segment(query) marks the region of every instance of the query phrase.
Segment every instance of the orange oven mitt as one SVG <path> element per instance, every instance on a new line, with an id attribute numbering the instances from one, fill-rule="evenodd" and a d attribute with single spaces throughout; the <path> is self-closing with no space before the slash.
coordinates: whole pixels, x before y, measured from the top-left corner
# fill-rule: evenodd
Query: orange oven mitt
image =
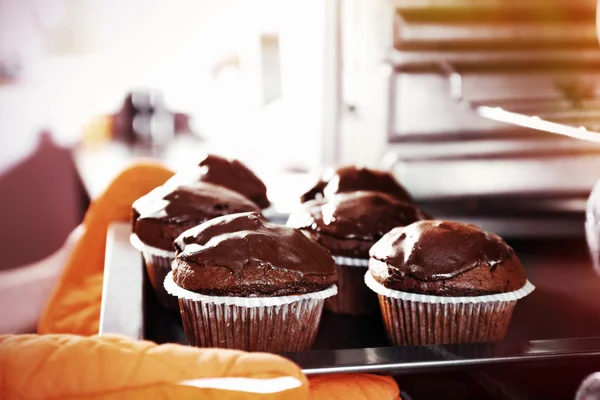
<path id="1" fill-rule="evenodd" d="M 400 400 L 400 390 L 397 383 L 392 377 L 367 374 L 359 374 L 352 373 L 346 374 L 325 375 L 310 377 L 310 391 L 312 400 L 369 400 L 373 399 L 388 400 Z"/>
<path id="2" fill-rule="evenodd" d="M 168 180 L 174 173 L 156 162 L 139 162 L 125 170 L 117 176 L 102 195 L 92 203 L 86 214 L 84 221 L 84 232 L 70 256 L 60 279 L 38 323 L 38 333 L 67 333 L 85 335 L 98 334 L 102 293 L 104 262 L 107 231 L 110 224 L 117 221 L 129 221 L 132 203 L 137 199 Z"/>
<path id="3" fill-rule="evenodd" d="M 295 364 L 284 358 L 272 354 L 254 353 L 220 349 L 202 349 L 172 344 L 158 345 L 145 341 L 134 341 L 118 336 L 96 336 L 84 337 L 72 335 L 19 335 L 0 337 L 0 392 L 2 399 L 171 399 L 175 400 L 198 399 L 263 399 L 292 400 L 308 398 L 308 387 L 306 378 Z"/>
<path id="4" fill-rule="evenodd" d="M 108 399 L 122 400 L 143 399 L 214 399 L 341 400 L 399 400 L 399 389 L 394 380 L 388 377 L 354 374 L 311 377 L 309 384 L 301 371 L 294 363 L 277 355 L 220 349 L 203 349 L 172 344 L 159 345 L 146 341 L 135 341 L 115 335 L 85 337 L 65 334 L 55 335 L 32 335 L 0 336 L 0 393 L 3 399 Z"/>

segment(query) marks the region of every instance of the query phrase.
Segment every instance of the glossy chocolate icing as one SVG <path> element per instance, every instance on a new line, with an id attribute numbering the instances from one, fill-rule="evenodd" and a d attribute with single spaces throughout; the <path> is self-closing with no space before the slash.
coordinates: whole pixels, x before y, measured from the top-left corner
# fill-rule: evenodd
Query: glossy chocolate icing
<path id="1" fill-rule="evenodd" d="M 260 213 L 242 213 L 213 219 L 181 234 L 174 242 L 177 254 L 174 263 L 174 281 L 183 288 L 203 294 L 243 296 L 274 296 L 306 293 L 322 290 L 334 284 L 337 279 L 335 263 L 327 250 L 306 237 L 299 230 L 268 222 Z"/>
<path id="2" fill-rule="evenodd" d="M 291 214 L 288 222 L 289 226 L 321 234 L 316 239 L 335 255 L 343 255 L 352 256 L 348 254 L 340 254 L 342 249 L 332 248 L 332 243 L 322 236 L 326 235 L 341 240 L 352 240 L 368 242 L 367 246 L 361 246 L 357 243 L 355 247 L 364 247 L 364 250 L 352 255 L 368 258 L 368 249 L 387 232 L 398 226 L 404 226 L 425 218 L 424 214 L 412 204 L 406 203 L 390 195 L 381 192 L 357 191 L 357 192 L 337 194 L 320 200 L 314 200 L 304 203 L 299 210 Z"/>
<path id="3" fill-rule="evenodd" d="M 402 275 L 407 275 L 422 281 L 442 280 L 449 279 L 481 265 L 486 265 L 492 269 L 513 256 L 515 251 L 498 236 L 492 233 L 486 232 L 474 225 L 455 222 L 437 221 L 422 221 L 402 228 L 395 229 L 385 236 L 373 246 L 370 252 L 370 256 L 391 265 Z"/>
<path id="4" fill-rule="evenodd" d="M 430 220 L 417 222 L 405 227 L 393 229 L 374 245 L 370 251 L 370 256 L 382 263 L 371 263 L 370 270 L 374 278 L 387 287 L 399 290 L 407 290 L 406 285 L 412 286 L 417 282 L 443 282 L 440 287 L 427 286 L 422 292 L 451 291 L 454 295 L 481 294 L 516 290 L 526 284 L 524 271 L 512 248 L 500 237 L 492 233 L 483 231 L 475 225 L 444 221 Z M 419 292 L 419 288 L 411 287 L 411 291 Z M 454 285 L 443 281 L 456 281 Z"/>
<path id="5" fill-rule="evenodd" d="M 267 195 L 267 190 L 265 184 L 249 169 L 240 161 L 209 154 L 199 162 L 197 168 L 190 168 L 182 171 L 174 176 L 171 181 L 184 183 L 198 181 L 206 182 L 222 186 L 239 193 L 250 199 L 262 208 L 267 208 L 270 204 Z"/>
<path id="6" fill-rule="evenodd" d="M 158 188 L 133 203 L 133 230 L 142 242 L 150 246 L 166 250 L 173 250 L 172 241 L 184 231 L 210 219 L 220 216 L 235 213 L 260 210 L 256 204 L 240 194 L 224 187 L 202 182 L 183 184 L 169 182 Z"/>
<path id="7" fill-rule="evenodd" d="M 389 172 L 353 166 L 346 166 L 338 168 L 333 171 L 328 171 L 314 186 L 301 196 L 301 201 L 304 202 L 315 199 L 322 196 L 327 197 L 340 193 L 359 191 L 376 191 L 389 194 L 403 201 L 412 202 L 412 198 L 405 188 L 400 185 Z"/>

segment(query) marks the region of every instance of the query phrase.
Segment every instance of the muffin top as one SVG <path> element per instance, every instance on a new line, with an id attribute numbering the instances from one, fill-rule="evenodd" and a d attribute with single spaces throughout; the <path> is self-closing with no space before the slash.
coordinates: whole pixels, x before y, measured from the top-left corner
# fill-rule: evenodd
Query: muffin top
<path id="1" fill-rule="evenodd" d="M 475 225 L 443 221 L 430 220 L 417 222 L 407 226 L 394 229 L 388 233 L 371 248 L 370 253 L 371 258 L 369 269 L 374 279 L 387 288 L 407 292 L 444 296 L 474 296 L 503 293 L 518 290 L 526 284 L 525 272 L 513 249 L 501 238 L 493 233 L 485 232 Z"/>
<path id="2" fill-rule="evenodd" d="M 296 229 L 268 222 L 260 213 L 241 213 L 213 219 L 181 234 L 175 241 L 176 255 L 173 265 L 173 278 L 176 284 L 185 289 L 202 294 L 221 296 L 260 297 L 295 295 L 324 290 L 337 282 L 336 265 L 327 250 L 309 239 Z"/>
<path id="3" fill-rule="evenodd" d="M 304 230 L 314 240 L 328 249 L 334 255 L 351 257 L 368 258 L 371 246 L 390 230 L 396 227 L 408 225 L 425 217 L 419 209 L 388 194 L 369 191 L 358 191 L 350 193 L 342 193 L 318 200 L 312 200 L 303 204 L 299 210 L 291 214 L 287 225 Z"/>
<path id="4" fill-rule="evenodd" d="M 355 166 L 345 166 L 326 173 L 322 179 L 318 182 L 309 190 L 301 196 L 301 201 L 304 202 L 315 199 L 319 197 L 328 197 L 340 193 L 359 191 L 376 191 L 389 194 L 403 201 L 412 203 L 412 198 L 403 186 L 399 184 L 389 172 L 365 168 L 359 168 Z"/>
<path id="5" fill-rule="evenodd" d="M 251 200 L 262 208 L 267 208 L 270 204 L 267 194 L 267 189 L 264 183 L 249 169 L 240 161 L 209 154 L 199 162 L 197 167 L 184 170 L 175 175 L 171 180 L 172 182 L 183 183 L 198 181 L 206 182 L 222 186 L 239 193 Z"/>
<path id="6" fill-rule="evenodd" d="M 190 228 L 215 217 L 234 213 L 250 211 L 260 211 L 259 206 L 240 194 L 224 187 L 202 182 L 198 182 L 186 184 L 176 184 L 171 182 L 157 188 L 145 196 L 133 203 L 132 227 L 133 231 L 144 244 L 164 250 L 173 250 L 173 240 L 183 232 Z"/>

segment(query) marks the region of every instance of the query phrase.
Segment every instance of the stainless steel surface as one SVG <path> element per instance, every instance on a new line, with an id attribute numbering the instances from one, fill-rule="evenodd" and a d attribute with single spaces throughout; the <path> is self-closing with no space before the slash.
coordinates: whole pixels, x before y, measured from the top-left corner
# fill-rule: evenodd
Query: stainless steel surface
<path id="1" fill-rule="evenodd" d="M 504 2 L 485 0 L 480 2 L 399 0 L 392 2 L 393 16 L 387 23 L 394 26 L 393 42 L 388 45 L 388 60 L 391 71 L 388 83 L 387 139 L 382 151 L 395 175 L 420 202 L 436 202 L 436 217 L 471 220 L 499 233 L 513 237 L 583 236 L 583 208 L 568 216 L 560 211 L 552 213 L 542 204 L 546 199 L 566 203 L 585 201 L 598 177 L 600 162 L 600 137 L 594 134 L 600 130 L 600 47 L 593 34 L 596 1 L 560 1 Z M 540 202 L 531 214 L 511 215 L 510 210 L 499 213 L 481 198 L 502 199 L 507 204 L 518 204 L 523 199 Z M 454 199 L 467 199 L 476 206 L 465 212 L 453 208 Z M 581 28 L 563 35 L 568 26 Z M 544 209 L 544 217 L 537 214 L 536 209 Z"/>
<path id="2" fill-rule="evenodd" d="M 566 49 L 549 52 L 540 49 L 526 52 L 521 52 L 513 50 L 508 50 L 496 51 L 490 54 L 482 52 L 462 54 L 453 53 L 447 54 L 436 52 L 424 53 L 416 51 L 392 51 L 385 61 L 391 64 L 399 71 L 414 72 L 434 72 L 441 61 L 445 60 L 457 66 L 466 65 L 485 64 L 490 65 L 495 63 L 505 65 L 509 62 L 522 65 L 524 67 L 529 63 L 553 65 L 569 60 L 576 59 L 580 62 L 588 65 L 597 65 L 600 61 L 600 51 L 594 50 L 586 50 Z"/>
<path id="3" fill-rule="evenodd" d="M 444 10 L 449 9 L 471 9 L 475 5 L 492 9 L 497 9 L 510 4 L 516 15 L 519 12 L 538 8 L 542 8 L 546 6 L 550 3 L 565 10 L 576 9 L 584 7 L 594 7 L 595 0 L 554 1 L 544 0 L 513 1 L 508 2 L 505 0 L 483 0 L 479 1 L 467 0 L 389 0 L 396 7 L 405 10 L 416 10 L 436 8 Z"/>
<path id="4" fill-rule="evenodd" d="M 479 344 L 444 346 L 399 347 L 371 348 L 342 350 L 316 351 L 286 354 L 284 355 L 301 366 L 306 374 L 321 374 L 357 372 L 384 372 L 392 374 L 418 373 L 445 370 L 469 369 L 502 364 L 543 363 L 552 362 L 557 363 L 588 359 L 600 362 L 600 338 L 586 338 L 582 339 L 569 339 L 490 344 Z"/>
<path id="5" fill-rule="evenodd" d="M 440 68 L 448 79 L 451 97 L 461 107 L 465 106 L 472 110 L 480 116 L 488 119 L 518 126 L 594 142 L 600 142 L 600 131 L 593 131 L 600 123 L 600 109 L 592 108 L 598 105 L 598 100 L 594 98 L 571 98 L 565 97 L 557 99 L 504 99 L 502 103 L 506 109 L 484 101 L 474 102 L 466 98 L 463 91 L 463 77 L 449 62 L 440 63 Z M 591 126 L 580 125 L 572 126 L 561 122 L 566 121 L 579 121 L 583 123 L 585 119 Z M 535 110 L 535 114 L 531 115 L 521 112 L 519 106 L 527 111 Z M 593 86 L 590 93 L 584 93 L 585 96 L 595 96 Z"/>
<path id="6" fill-rule="evenodd" d="M 135 315 L 141 315 L 143 309 L 142 296 L 135 296 L 127 301 L 123 301 L 117 296 L 109 296 L 124 288 L 139 288 L 141 283 L 139 267 L 142 261 L 141 254 L 137 251 L 131 251 L 132 247 L 129 242 L 130 230 L 129 224 L 118 223 L 110 226 L 108 232 L 105 259 L 105 265 L 101 307 L 99 334 L 117 333 L 134 338 L 142 338 L 142 321 L 131 317 Z"/>
<path id="7" fill-rule="evenodd" d="M 596 28 L 591 13 L 595 8 L 592 1 L 567 4 L 562 3 L 528 3 L 529 8 L 518 14 L 502 12 L 502 6 L 493 11 L 489 3 L 483 2 L 469 13 L 456 6 L 450 7 L 448 16 L 436 15 L 434 4 L 429 4 L 430 12 L 425 12 L 427 5 L 423 3 L 421 12 L 410 10 L 399 11 L 396 23 L 402 28 L 397 49 L 401 50 L 415 40 L 423 43 L 421 54 L 438 55 L 438 62 L 448 79 L 450 97 L 462 108 L 468 108 L 481 117 L 523 128 L 528 128 L 600 143 L 600 135 L 594 131 L 598 125 L 597 77 L 590 66 L 600 54 L 597 41 L 593 33 Z M 511 89 L 508 98 L 498 98 L 498 88 L 487 87 L 488 98 L 484 100 L 469 99 L 463 89 L 464 83 L 463 72 L 476 72 L 503 74 L 506 78 L 505 86 Z M 510 84 L 516 71 L 533 73 L 546 80 L 531 86 L 525 81 L 521 83 L 523 89 L 534 89 L 528 93 Z M 433 38 L 445 33 L 450 56 L 429 45 Z M 559 55 L 564 52 L 571 52 L 573 56 L 565 57 Z M 573 36 L 564 36 L 565 31 L 571 32 Z M 570 29 L 566 26 L 578 26 L 580 29 Z M 486 93 L 485 85 L 479 90 Z"/>

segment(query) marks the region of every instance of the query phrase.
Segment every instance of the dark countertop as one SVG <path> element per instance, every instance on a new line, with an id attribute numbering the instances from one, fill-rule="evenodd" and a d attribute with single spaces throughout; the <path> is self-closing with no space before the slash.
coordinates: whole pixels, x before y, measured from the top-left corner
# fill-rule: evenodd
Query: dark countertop
<path id="1" fill-rule="evenodd" d="M 538 339 L 550 339 L 576 337 L 600 336 L 600 277 L 593 268 L 586 244 L 584 239 L 555 239 L 545 240 L 514 241 L 510 243 L 526 268 L 528 279 L 537 287 L 533 294 L 518 302 L 507 340 Z"/>

